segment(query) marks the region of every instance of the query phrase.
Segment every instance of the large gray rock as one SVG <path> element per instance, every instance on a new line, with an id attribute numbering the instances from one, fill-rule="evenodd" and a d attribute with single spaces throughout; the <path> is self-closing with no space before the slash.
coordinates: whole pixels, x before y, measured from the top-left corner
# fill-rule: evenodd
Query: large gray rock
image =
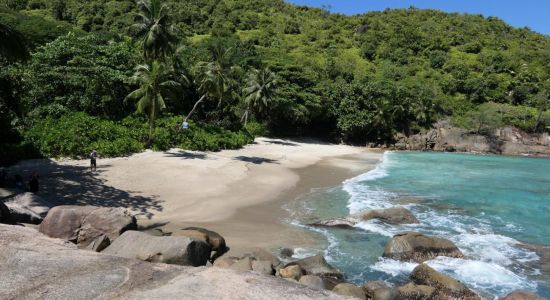
<path id="1" fill-rule="evenodd" d="M 394 207 L 390 208 L 377 210 L 372 210 L 366 211 L 355 216 L 364 221 L 374 219 L 376 219 L 388 224 L 416 224 L 420 223 L 416 217 L 407 209 L 403 207 Z"/>
<path id="2" fill-rule="evenodd" d="M 301 267 L 301 269 L 305 271 L 307 275 L 314 275 L 322 277 L 327 277 L 341 279 L 344 277 L 343 273 L 326 262 L 325 258 L 321 255 L 317 255 L 299 260 L 288 264 L 285 266 L 297 265 Z"/>
<path id="3" fill-rule="evenodd" d="M 51 209 L 40 225 L 39 231 L 51 237 L 63 239 L 77 244 L 79 248 L 86 248 L 91 242 L 104 235 L 111 241 L 113 241 L 124 232 L 128 230 L 136 230 L 137 226 L 136 219 L 125 210 L 121 208 L 113 208 L 89 206 L 58 206 Z"/>
<path id="4" fill-rule="evenodd" d="M 516 291 L 509 294 L 502 298 L 500 299 L 503 300 L 544 300 L 546 299 L 538 295 L 528 291 Z"/>
<path id="5" fill-rule="evenodd" d="M 125 231 L 122 235 L 112 242 L 110 246 L 101 252 L 103 253 L 128 258 L 132 258 L 150 262 L 153 262 L 197 267 L 206 265 L 211 253 L 211 247 L 206 241 L 202 240 L 193 239 L 186 237 L 173 237 L 175 236 L 160 237 L 152 236 L 148 234 L 136 231 Z"/>
<path id="6" fill-rule="evenodd" d="M 385 257 L 400 260 L 412 260 L 421 263 L 439 256 L 445 256 L 459 258 L 463 257 L 462 252 L 449 240 L 441 238 L 427 236 L 420 233 L 412 232 L 407 232 L 405 233 L 397 234 L 388 242 L 384 250 L 383 257 Z"/>
<path id="7" fill-rule="evenodd" d="M 23 193 L 15 196 L 15 197 L 8 199 L 5 203 L 10 210 L 13 222 L 21 223 L 36 224 L 40 224 L 49 211 L 54 205 L 44 199 L 33 193 Z"/>
<path id="8" fill-rule="evenodd" d="M 345 299 L 331 293 L 311 289 L 268 276 L 252 273 L 237 273 L 230 270 L 215 268 L 194 268 L 163 264 L 155 264 L 77 249 L 76 245 L 57 239 L 46 237 L 34 229 L 18 226 L 0 225 L 0 273 L 3 277 L 0 281 L 0 299 L 179 299 L 257 299 Z"/>
<path id="9" fill-rule="evenodd" d="M 456 280 L 444 274 L 438 272 L 425 264 L 421 264 L 413 270 L 410 276 L 414 283 L 418 285 L 424 285 L 432 287 L 436 289 L 438 295 L 442 298 L 449 298 L 469 300 L 477 300 L 481 299 L 479 296 L 469 289 L 463 284 Z"/>

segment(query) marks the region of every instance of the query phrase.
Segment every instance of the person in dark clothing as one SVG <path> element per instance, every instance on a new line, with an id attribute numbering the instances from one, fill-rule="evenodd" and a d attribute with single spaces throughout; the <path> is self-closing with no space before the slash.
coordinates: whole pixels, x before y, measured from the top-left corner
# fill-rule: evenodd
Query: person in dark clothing
<path id="1" fill-rule="evenodd" d="M 16 174 L 15 177 L 15 185 L 16 189 L 21 190 L 19 191 L 24 191 L 25 189 L 24 181 L 22 176 L 18 174 Z"/>
<path id="2" fill-rule="evenodd" d="M 31 175 L 29 182 L 29 186 L 30 192 L 34 193 L 38 193 L 39 187 L 38 175 L 36 171 Z"/>
<path id="3" fill-rule="evenodd" d="M 91 164 L 90 165 L 91 171 L 96 171 L 97 167 L 97 163 L 96 161 L 98 156 L 96 150 L 93 150 L 90 155 L 90 160 Z"/>

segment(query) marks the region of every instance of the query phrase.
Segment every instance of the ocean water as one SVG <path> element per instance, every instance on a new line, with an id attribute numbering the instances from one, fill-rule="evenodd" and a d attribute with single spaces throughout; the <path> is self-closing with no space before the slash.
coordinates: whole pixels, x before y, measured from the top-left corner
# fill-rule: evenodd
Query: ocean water
<path id="1" fill-rule="evenodd" d="M 465 255 L 464 259 L 440 257 L 427 262 L 432 267 L 461 281 L 487 299 L 495 299 L 517 289 L 534 291 L 550 300 L 550 257 L 544 261 L 535 251 L 536 247 L 550 246 L 550 159 L 443 153 L 405 152 L 387 152 L 376 169 L 346 181 L 339 187 L 316 190 L 288 205 L 288 209 L 291 213 L 291 222 L 315 233 L 325 242 L 321 249 L 298 249 L 296 257 L 319 253 L 324 254 L 331 263 L 346 273 L 347 279 L 357 284 L 372 280 L 384 280 L 393 285 L 399 285 L 407 282 L 409 274 L 417 264 L 400 262 L 380 257 L 388 240 L 396 233 L 411 230 L 447 238 L 453 241 Z M 390 226 L 376 221 L 362 222 L 354 230 L 313 228 L 305 225 L 314 221 L 343 216 L 369 209 L 389 208 L 393 206 L 404 206 L 413 212 L 422 224 Z"/>

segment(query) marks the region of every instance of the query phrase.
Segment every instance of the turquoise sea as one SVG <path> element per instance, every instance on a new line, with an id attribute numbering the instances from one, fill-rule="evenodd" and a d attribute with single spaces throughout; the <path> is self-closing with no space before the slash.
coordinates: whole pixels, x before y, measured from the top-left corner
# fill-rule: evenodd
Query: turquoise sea
<path id="1" fill-rule="evenodd" d="M 430 266 L 463 282 L 486 298 L 495 299 L 517 289 L 530 290 L 550 299 L 550 258 L 542 259 L 533 249 L 537 247 L 550 246 L 550 159 L 449 153 L 405 152 L 387 152 L 376 169 L 346 181 L 339 187 L 316 190 L 288 205 L 293 224 L 315 232 L 324 242 L 322 249 L 298 249 L 296 256 L 306 256 L 316 252 L 324 254 L 330 262 L 346 273 L 349 281 L 362 285 L 365 281 L 382 279 L 393 285 L 403 284 L 416 264 L 399 262 L 380 258 L 386 243 L 395 233 L 411 230 L 444 237 L 453 241 L 465 253 L 466 259 L 457 259 L 440 257 L 428 262 Z M 357 225 L 355 230 L 311 228 L 305 225 L 317 220 L 344 216 L 365 210 L 391 207 L 401 205 L 411 210 L 420 221 L 420 225 L 389 226 L 375 221 L 364 222 Z"/>

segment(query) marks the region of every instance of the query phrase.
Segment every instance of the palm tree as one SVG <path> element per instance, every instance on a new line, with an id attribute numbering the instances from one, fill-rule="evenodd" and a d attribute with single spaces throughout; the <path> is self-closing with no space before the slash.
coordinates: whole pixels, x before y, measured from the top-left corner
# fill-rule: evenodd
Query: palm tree
<path id="1" fill-rule="evenodd" d="M 261 70 L 252 69 L 248 76 L 247 85 L 244 90 L 245 94 L 245 98 L 244 100 L 246 107 L 245 111 L 240 121 L 244 120 L 245 126 L 247 123 L 250 111 L 252 109 L 259 113 L 268 107 L 268 103 L 272 100 L 276 92 L 277 84 L 277 80 L 275 74 L 271 72 L 267 67 Z"/>
<path id="2" fill-rule="evenodd" d="M 168 89 L 179 85 L 178 83 L 170 79 L 171 71 L 166 65 L 157 61 L 153 61 L 151 65 L 146 64 L 137 66 L 134 76 L 132 78 L 135 82 L 139 83 L 140 87 L 128 95 L 125 99 L 137 100 L 137 111 L 140 113 L 146 113 L 149 120 L 149 145 L 151 144 L 153 139 L 156 119 L 162 110 L 166 108 L 164 97 Z"/>
<path id="3" fill-rule="evenodd" d="M 188 121 L 188 120 L 195 111 L 200 103 L 201 103 L 205 100 L 210 98 L 218 100 L 218 106 L 221 105 L 224 96 L 227 90 L 229 80 L 227 74 L 227 70 L 219 60 L 211 62 L 202 62 L 197 65 L 197 75 L 196 84 L 199 86 L 198 89 L 202 95 L 198 101 L 194 105 L 192 109 L 184 119 L 184 123 Z"/>
<path id="4" fill-rule="evenodd" d="M 27 58 L 28 54 L 23 37 L 20 33 L 9 26 L 0 23 L 0 56 L 3 56 L 10 60 L 17 59 L 23 59 Z"/>
<path id="5" fill-rule="evenodd" d="M 142 37 L 142 46 L 144 58 L 149 61 L 156 59 L 163 60 L 173 52 L 177 39 L 174 32 L 175 30 L 167 14 L 168 9 L 166 5 L 162 4 L 160 0 L 139 0 L 137 4 L 141 12 L 137 18 L 137 23 L 132 26 L 132 28 L 138 36 Z"/>

